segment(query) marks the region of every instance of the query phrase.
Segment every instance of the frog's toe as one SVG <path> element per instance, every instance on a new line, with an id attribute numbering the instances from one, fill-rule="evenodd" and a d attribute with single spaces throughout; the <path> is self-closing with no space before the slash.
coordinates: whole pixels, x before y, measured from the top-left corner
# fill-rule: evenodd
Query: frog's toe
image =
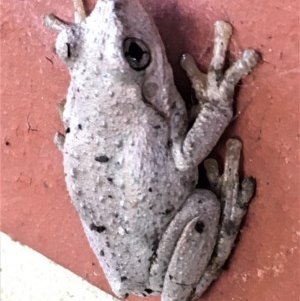
<path id="1" fill-rule="evenodd" d="M 64 147 L 65 137 L 64 135 L 58 132 L 57 132 L 54 137 L 54 139 L 53 139 L 55 144 L 61 152 L 62 150 L 63 152 Z"/>

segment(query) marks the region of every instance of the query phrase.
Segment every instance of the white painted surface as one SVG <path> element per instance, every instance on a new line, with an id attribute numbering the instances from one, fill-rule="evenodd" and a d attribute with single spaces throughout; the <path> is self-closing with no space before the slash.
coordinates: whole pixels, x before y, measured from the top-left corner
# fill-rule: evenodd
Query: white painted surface
<path id="1" fill-rule="evenodd" d="M 2 232 L 0 235 L 1 243 L 1 293 L 0 301 L 79 301 L 118 301 L 117 299 L 99 289 L 68 270 L 55 263 L 39 253 L 30 248 L 19 243 L 11 240 L 11 238 Z"/>

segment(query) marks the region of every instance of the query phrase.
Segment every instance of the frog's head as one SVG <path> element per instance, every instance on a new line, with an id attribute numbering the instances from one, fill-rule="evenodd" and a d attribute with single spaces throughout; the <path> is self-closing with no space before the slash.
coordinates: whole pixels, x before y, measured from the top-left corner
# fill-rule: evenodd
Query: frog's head
<path id="1" fill-rule="evenodd" d="M 126 82 L 128 86 L 137 86 L 149 102 L 153 102 L 149 98 L 158 97 L 161 99 L 167 97 L 169 93 L 165 87 L 169 87 L 173 82 L 173 75 L 166 56 L 164 47 L 157 29 L 152 20 L 138 0 L 99 0 L 91 14 L 85 19 L 79 23 L 70 25 L 61 32 L 57 38 L 56 49 L 58 54 L 61 58 L 69 67 L 71 74 L 76 70 L 76 74 L 81 73 L 85 73 L 88 69 L 93 73 L 93 77 L 96 81 L 99 76 L 112 80 L 118 79 Z"/>

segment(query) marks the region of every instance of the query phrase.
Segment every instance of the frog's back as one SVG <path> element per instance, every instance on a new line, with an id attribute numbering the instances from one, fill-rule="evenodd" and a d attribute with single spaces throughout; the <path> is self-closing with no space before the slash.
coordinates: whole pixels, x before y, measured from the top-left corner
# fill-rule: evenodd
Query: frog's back
<path id="1" fill-rule="evenodd" d="M 137 107 L 133 106 L 131 112 L 132 116 L 123 116 L 123 109 L 116 116 L 105 121 L 100 118 L 101 114 L 90 114 L 85 117 L 85 110 L 76 113 L 77 118 L 71 119 L 69 123 L 70 129 L 66 137 L 64 152 L 64 161 L 67 186 L 73 202 L 80 216 L 83 225 L 95 254 L 99 259 L 108 278 L 117 291 L 141 293 L 145 290 L 149 276 L 149 270 L 158 240 L 169 222 L 174 216 L 190 191 L 194 188 L 196 177 L 196 171 L 189 175 L 176 171 L 169 146 L 169 134 L 168 125 L 161 116 L 145 103 L 141 102 Z"/>
<path id="2" fill-rule="evenodd" d="M 185 129 L 186 115 L 185 106 L 174 85 L 172 71 L 166 58 L 165 51 L 157 30 L 151 20 L 138 1 L 130 0 L 118 1 L 98 1 L 95 10 L 82 22 L 71 26 L 59 35 L 56 46 L 59 55 L 70 68 L 71 82 L 63 115 L 64 124 L 67 132 L 63 152 L 67 187 L 73 203 L 77 210 L 90 243 L 104 270 L 114 292 L 121 295 L 130 292 L 142 294 L 147 287 L 150 266 L 161 235 L 195 185 L 198 171 L 192 170 L 188 173 L 182 173 L 175 168 L 170 147 L 172 142 L 169 122 L 171 110 L 176 109 L 175 104 L 181 106 L 180 115 L 175 117 L 182 123 L 181 130 Z"/>

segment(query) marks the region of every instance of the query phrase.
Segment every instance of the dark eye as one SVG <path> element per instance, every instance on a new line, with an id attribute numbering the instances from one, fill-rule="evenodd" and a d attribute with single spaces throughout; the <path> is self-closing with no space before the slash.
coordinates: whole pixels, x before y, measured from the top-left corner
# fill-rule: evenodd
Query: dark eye
<path id="1" fill-rule="evenodd" d="M 145 69 L 150 64 L 151 60 L 151 56 L 150 51 L 147 45 L 141 40 L 134 38 L 126 38 L 123 43 L 123 49 L 125 57 L 127 60 L 131 68 L 137 71 L 140 71 Z"/>

